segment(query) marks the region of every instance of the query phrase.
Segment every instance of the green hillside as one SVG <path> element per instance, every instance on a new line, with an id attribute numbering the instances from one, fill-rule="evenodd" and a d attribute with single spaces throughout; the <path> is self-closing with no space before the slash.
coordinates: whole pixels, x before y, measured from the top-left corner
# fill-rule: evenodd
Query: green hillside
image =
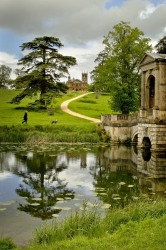
<path id="1" fill-rule="evenodd" d="M 31 111 L 28 112 L 28 124 L 33 126 L 34 125 L 47 125 L 51 124 L 51 121 L 57 119 L 59 124 L 63 125 L 66 124 L 73 124 L 84 123 L 86 124 L 91 122 L 75 117 L 74 117 L 65 113 L 60 110 L 60 104 L 64 101 L 73 98 L 83 93 L 81 92 L 69 92 L 61 97 L 53 99 L 53 105 L 55 109 L 55 114 L 50 116 L 46 110 L 37 112 Z M 0 125 L 8 125 L 8 126 L 21 124 L 23 117 L 27 104 L 33 101 L 33 100 L 29 98 L 25 98 L 19 105 L 13 104 L 10 103 L 12 98 L 19 92 L 15 90 L 0 89 Z M 100 96 L 96 99 L 94 94 L 89 94 L 89 95 L 71 103 L 69 107 L 73 110 L 82 114 L 96 118 L 100 119 L 101 113 L 110 113 L 110 109 L 108 105 L 109 96 Z"/>
<path id="2" fill-rule="evenodd" d="M 96 129 L 96 124 L 94 122 L 73 116 L 66 113 L 61 110 L 60 106 L 63 101 L 71 99 L 77 96 L 82 94 L 84 92 L 69 92 L 61 97 L 55 98 L 52 103 L 55 110 L 54 114 L 50 115 L 47 110 L 37 111 L 38 112 L 28 110 L 28 124 L 22 124 L 23 116 L 26 110 L 29 103 L 34 101 L 34 99 L 26 98 L 18 105 L 10 103 L 12 99 L 19 92 L 15 90 L 9 90 L 1 89 L 0 92 L 0 142 L 12 142 L 45 143 L 52 143 L 61 142 L 76 143 L 80 142 L 97 143 L 102 140 L 104 143 L 110 139 L 101 138 L 101 134 Z M 85 98 L 77 100 L 72 102 L 73 107 L 72 108 L 76 111 L 87 116 L 89 116 L 100 119 L 100 113 L 109 113 L 109 109 L 108 102 L 109 96 L 100 96 L 99 98 L 94 100 L 94 94 L 89 94 L 87 99 Z M 53 119 L 59 121 L 55 124 L 52 124 Z"/>

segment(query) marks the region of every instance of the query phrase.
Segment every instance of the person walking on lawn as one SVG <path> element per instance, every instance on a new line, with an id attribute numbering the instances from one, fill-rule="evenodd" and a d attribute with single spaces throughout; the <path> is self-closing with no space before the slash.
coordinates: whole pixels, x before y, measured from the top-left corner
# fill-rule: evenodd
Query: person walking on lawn
<path id="1" fill-rule="evenodd" d="M 27 110 L 24 114 L 24 115 L 23 119 L 22 124 L 25 123 L 27 124 L 28 119 L 28 115 Z"/>

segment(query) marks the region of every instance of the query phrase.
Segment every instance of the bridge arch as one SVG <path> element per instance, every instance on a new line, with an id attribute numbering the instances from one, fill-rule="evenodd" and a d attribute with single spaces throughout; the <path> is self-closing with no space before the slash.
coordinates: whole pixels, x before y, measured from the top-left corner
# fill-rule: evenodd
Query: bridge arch
<path id="1" fill-rule="evenodd" d="M 135 133 L 132 138 L 132 143 L 137 145 L 138 143 L 138 133 Z"/>
<path id="2" fill-rule="evenodd" d="M 142 140 L 142 147 L 145 148 L 151 148 L 151 141 L 149 137 L 145 136 L 144 136 Z"/>

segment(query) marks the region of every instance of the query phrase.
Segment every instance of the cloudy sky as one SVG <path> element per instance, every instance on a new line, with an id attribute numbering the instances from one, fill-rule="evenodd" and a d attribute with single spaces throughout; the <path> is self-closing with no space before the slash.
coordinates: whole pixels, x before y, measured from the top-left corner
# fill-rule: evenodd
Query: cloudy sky
<path id="1" fill-rule="evenodd" d="M 36 37 L 47 35 L 50 36 L 58 37 L 64 45 L 60 52 L 66 55 L 70 55 L 76 57 L 77 61 L 77 66 L 71 67 L 70 72 L 71 77 L 79 78 L 80 80 L 82 72 L 90 73 L 95 66 L 94 61 L 97 55 L 102 49 L 102 41 L 104 36 L 108 34 L 108 32 L 112 30 L 113 26 L 122 21 L 130 22 L 131 27 L 137 27 L 144 32 L 145 36 L 152 39 L 152 44 L 156 44 L 162 37 L 166 35 L 166 0 L 27 0 L 0 0 L 0 65 L 3 64 L 7 65 L 13 69 L 17 67 L 18 60 L 23 56 L 19 46 L 24 42 L 28 42 L 32 40 Z"/>

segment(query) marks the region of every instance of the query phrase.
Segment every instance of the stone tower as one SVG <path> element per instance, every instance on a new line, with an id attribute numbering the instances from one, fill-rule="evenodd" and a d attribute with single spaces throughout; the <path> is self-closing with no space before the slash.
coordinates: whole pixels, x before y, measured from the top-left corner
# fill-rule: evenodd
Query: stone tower
<path id="1" fill-rule="evenodd" d="M 166 150 L 166 54 L 161 54 L 147 53 L 143 58 L 140 63 L 141 77 L 142 77 L 141 82 L 141 105 L 139 121 L 138 126 L 138 146 L 146 145 L 148 141 L 151 145 L 152 150 Z"/>
<path id="2" fill-rule="evenodd" d="M 160 120 L 166 120 L 166 54 L 159 54 L 147 53 L 143 58 L 140 64 L 141 73 L 142 77 L 141 82 L 141 105 L 142 115 L 143 117 L 147 117 L 151 113 L 154 119 L 156 118 Z"/>
<path id="3" fill-rule="evenodd" d="M 82 82 L 88 83 L 88 74 L 86 73 L 82 73 Z"/>

